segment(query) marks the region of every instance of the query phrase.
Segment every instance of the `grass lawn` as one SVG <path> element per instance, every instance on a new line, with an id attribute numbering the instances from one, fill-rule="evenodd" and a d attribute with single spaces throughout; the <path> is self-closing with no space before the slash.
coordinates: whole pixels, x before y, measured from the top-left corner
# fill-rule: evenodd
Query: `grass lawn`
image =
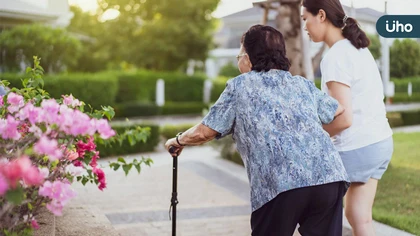
<path id="1" fill-rule="evenodd" d="M 382 178 L 379 182 L 378 189 L 373 209 L 373 218 L 378 221 L 420 236 L 420 133 L 402 134 L 404 133 L 396 133 L 394 136 L 394 154 L 389 168 Z"/>

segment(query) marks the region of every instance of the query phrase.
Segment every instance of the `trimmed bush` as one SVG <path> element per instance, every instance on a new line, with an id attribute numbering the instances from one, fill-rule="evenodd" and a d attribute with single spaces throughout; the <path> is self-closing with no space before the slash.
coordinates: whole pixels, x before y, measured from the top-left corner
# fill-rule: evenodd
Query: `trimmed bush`
<path id="1" fill-rule="evenodd" d="M 203 89 L 206 76 L 198 75 L 189 76 L 184 74 L 178 73 L 144 71 L 139 71 L 135 73 L 122 74 L 118 76 L 119 89 L 116 101 L 120 103 L 134 101 L 151 102 L 155 102 L 156 84 L 157 80 L 161 78 L 165 81 L 165 100 L 175 102 L 201 102 L 203 99 Z"/>
<path id="2" fill-rule="evenodd" d="M 111 146 L 107 146 L 100 144 L 97 145 L 97 149 L 100 153 L 100 157 L 104 157 L 119 156 L 154 151 L 155 147 L 158 145 L 160 137 L 159 136 L 159 126 L 153 125 L 142 125 L 142 127 L 150 127 L 150 135 L 145 143 L 136 143 L 135 145 L 131 146 L 128 140 L 124 140 L 121 146 L 115 144 Z M 118 133 L 123 133 L 127 129 L 132 128 L 138 125 L 130 127 L 131 126 L 113 126 L 112 128 Z"/>
<path id="3" fill-rule="evenodd" d="M 230 77 L 232 78 L 238 76 L 240 73 L 238 66 L 231 62 L 223 66 L 220 70 L 219 75 L 222 76 Z"/>
<path id="4" fill-rule="evenodd" d="M 167 139 L 175 137 L 177 133 L 186 131 L 187 130 L 197 124 L 183 124 L 181 125 L 167 125 L 163 127 L 162 127 L 160 132 L 161 136 Z"/>
<path id="5" fill-rule="evenodd" d="M 68 94 L 73 94 L 73 96 L 91 105 L 95 108 L 100 108 L 101 105 L 105 106 L 109 105 L 113 105 L 118 91 L 118 86 L 116 77 L 111 74 L 101 73 L 92 74 L 86 73 L 78 73 L 76 74 L 68 74 L 46 75 L 44 78 L 44 89 L 54 98 L 61 98 L 61 95 Z M 0 80 L 8 80 L 10 83 L 10 87 L 22 88 L 21 78 L 25 76 L 16 74 L 0 74 Z"/>
<path id="6" fill-rule="evenodd" d="M 156 77 L 151 74 L 145 72 L 141 73 L 136 73 L 122 74 L 118 76 L 118 93 L 116 98 L 116 102 L 119 103 L 131 102 L 135 101 L 146 102 L 154 101 L 156 81 L 157 81 Z"/>
<path id="7" fill-rule="evenodd" d="M 226 87 L 226 82 L 222 82 L 216 81 L 214 82 L 213 83 L 211 93 L 211 101 L 213 102 L 217 101 L 221 94 L 224 90 Z"/>
<path id="8" fill-rule="evenodd" d="M 208 108 L 206 104 L 197 102 L 187 102 L 167 103 L 162 107 L 158 107 L 156 104 L 152 103 L 132 102 L 128 102 L 130 103 L 118 104 L 115 107 L 116 117 L 137 117 L 150 116 L 165 115 L 198 114 L 202 114 L 203 109 Z"/>
<path id="9" fill-rule="evenodd" d="M 412 96 L 408 96 L 408 94 L 406 93 L 395 93 L 394 97 L 392 98 L 392 102 L 395 103 L 405 103 L 416 102 L 420 102 L 420 93 L 413 93 Z"/>
<path id="10" fill-rule="evenodd" d="M 420 78 L 408 78 L 400 79 L 392 78 L 391 80 L 394 82 L 395 86 L 395 92 L 398 93 L 407 93 L 408 89 L 408 85 L 410 81 L 412 84 L 412 90 L 413 94 L 416 93 L 420 93 Z"/>
<path id="11" fill-rule="evenodd" d="M 397 112 L 390 112 L 386 114 L 389 123 L 392 128 L 395 127 L 403 126 L 404 124 L 404 122 L 401 113 Z"/>
<path id="12" fill-rule="evenodd" d="M 420 109 L 416 111 L 392 112 L 386 114 L 390 125 L 392 127 L 407 126 L 412 125 L 416 125 L 420 124 Z"/>
<path id="13" fill-rule="evenodd" d="M 115 116 L 118 117 L 132 117 L 151 116 L 155 116 L 160 114 L 161 112 L 161 108 L 156 105 L 152 103 L 132 102 L 128 102 L 130 103 L 118 104 L 115 107 Z"/>
<path id="14" fill-rule="evenodd" d="M 420 124 L 420 110 L 416 111 L 412 111 L 402 112 L 401 114 L 404 124 L 405 125 L 407 126 L 412 125 L 416 125 Z"/>
<path id="15" fill-rule="evenodd" d="M 198 102 L 187 102 L 181 103 L 177 102 L 179 103 L 167 103 L 163 106 L 160 114 L 163 115 L 170 115 L 191 114 L 201 114 L 204 108 L 205 109 L 209 107 L 206 104 Z"/>

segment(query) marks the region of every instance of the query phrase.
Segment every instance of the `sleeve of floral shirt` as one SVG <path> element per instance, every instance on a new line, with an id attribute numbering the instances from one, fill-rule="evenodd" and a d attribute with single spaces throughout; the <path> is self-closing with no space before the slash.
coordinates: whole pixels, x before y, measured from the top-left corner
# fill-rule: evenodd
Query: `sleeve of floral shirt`
<path id="1" fill-rule="evenodd" d="M 225 136 L 232 133 L 236 115 L 235 108 L 235 101 L 236 101 L 235 97 L 233 80 L 228 81 L 225 89 L 222 93 L 219 98 L 216 102 L 210 109 L 209 113 L 203 118 L 202 124 L 220 133 L 216 136 L 217 139 Z"/>
<path id="2" fill-rule="evenodd" d="M 339 105 L 338 101 L 324 92 L 317 88 L 312 82 L 308 81 L 310 84 L 310 90 L 312 91 L 314 98 L 315 103 L 317 107 L 317 111 L 319 119 L 320 119 L 321 123 L 326 124 L 327 124 L 331 123 L 334 119 L 334 117 Z"/>

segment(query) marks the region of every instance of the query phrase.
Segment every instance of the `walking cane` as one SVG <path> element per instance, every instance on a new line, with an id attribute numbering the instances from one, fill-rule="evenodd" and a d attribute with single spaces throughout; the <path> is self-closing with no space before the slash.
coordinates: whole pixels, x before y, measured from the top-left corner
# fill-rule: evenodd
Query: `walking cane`
<path id="1" fill-rule="evenodd" d="M 174 157 L 173 155 L 173 173 L 172 192 L 171 203 L 169 211 L 169 218 L 171 219 L 170 212 L 172 209 L 172 236 L 175 236 L 176 234 L 176 205 L 178 204 L 177 193 L 177 171 L 178 159 L 178 155 L 177 153 Z M 175 153 L 175 149 L 172 145 L 169 149 L 170 154 L 174 154 Z"/>

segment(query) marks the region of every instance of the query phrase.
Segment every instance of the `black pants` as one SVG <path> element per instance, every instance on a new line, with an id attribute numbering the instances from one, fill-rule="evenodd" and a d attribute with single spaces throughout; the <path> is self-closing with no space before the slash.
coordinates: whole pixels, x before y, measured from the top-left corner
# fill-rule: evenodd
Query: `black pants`
<path id="1" fill-rule="evenodd" d="M 295 189 L 281 193 L 272 200 L 253 212 L 251 216 L 252 236 L 292 236 L 298 223 L 300 226 L 299 231 L 302 236 L 342 236 L 342 230 L 343 197 L 347 189 L 345 182 L 336 182 L 334 183 Z"/>

